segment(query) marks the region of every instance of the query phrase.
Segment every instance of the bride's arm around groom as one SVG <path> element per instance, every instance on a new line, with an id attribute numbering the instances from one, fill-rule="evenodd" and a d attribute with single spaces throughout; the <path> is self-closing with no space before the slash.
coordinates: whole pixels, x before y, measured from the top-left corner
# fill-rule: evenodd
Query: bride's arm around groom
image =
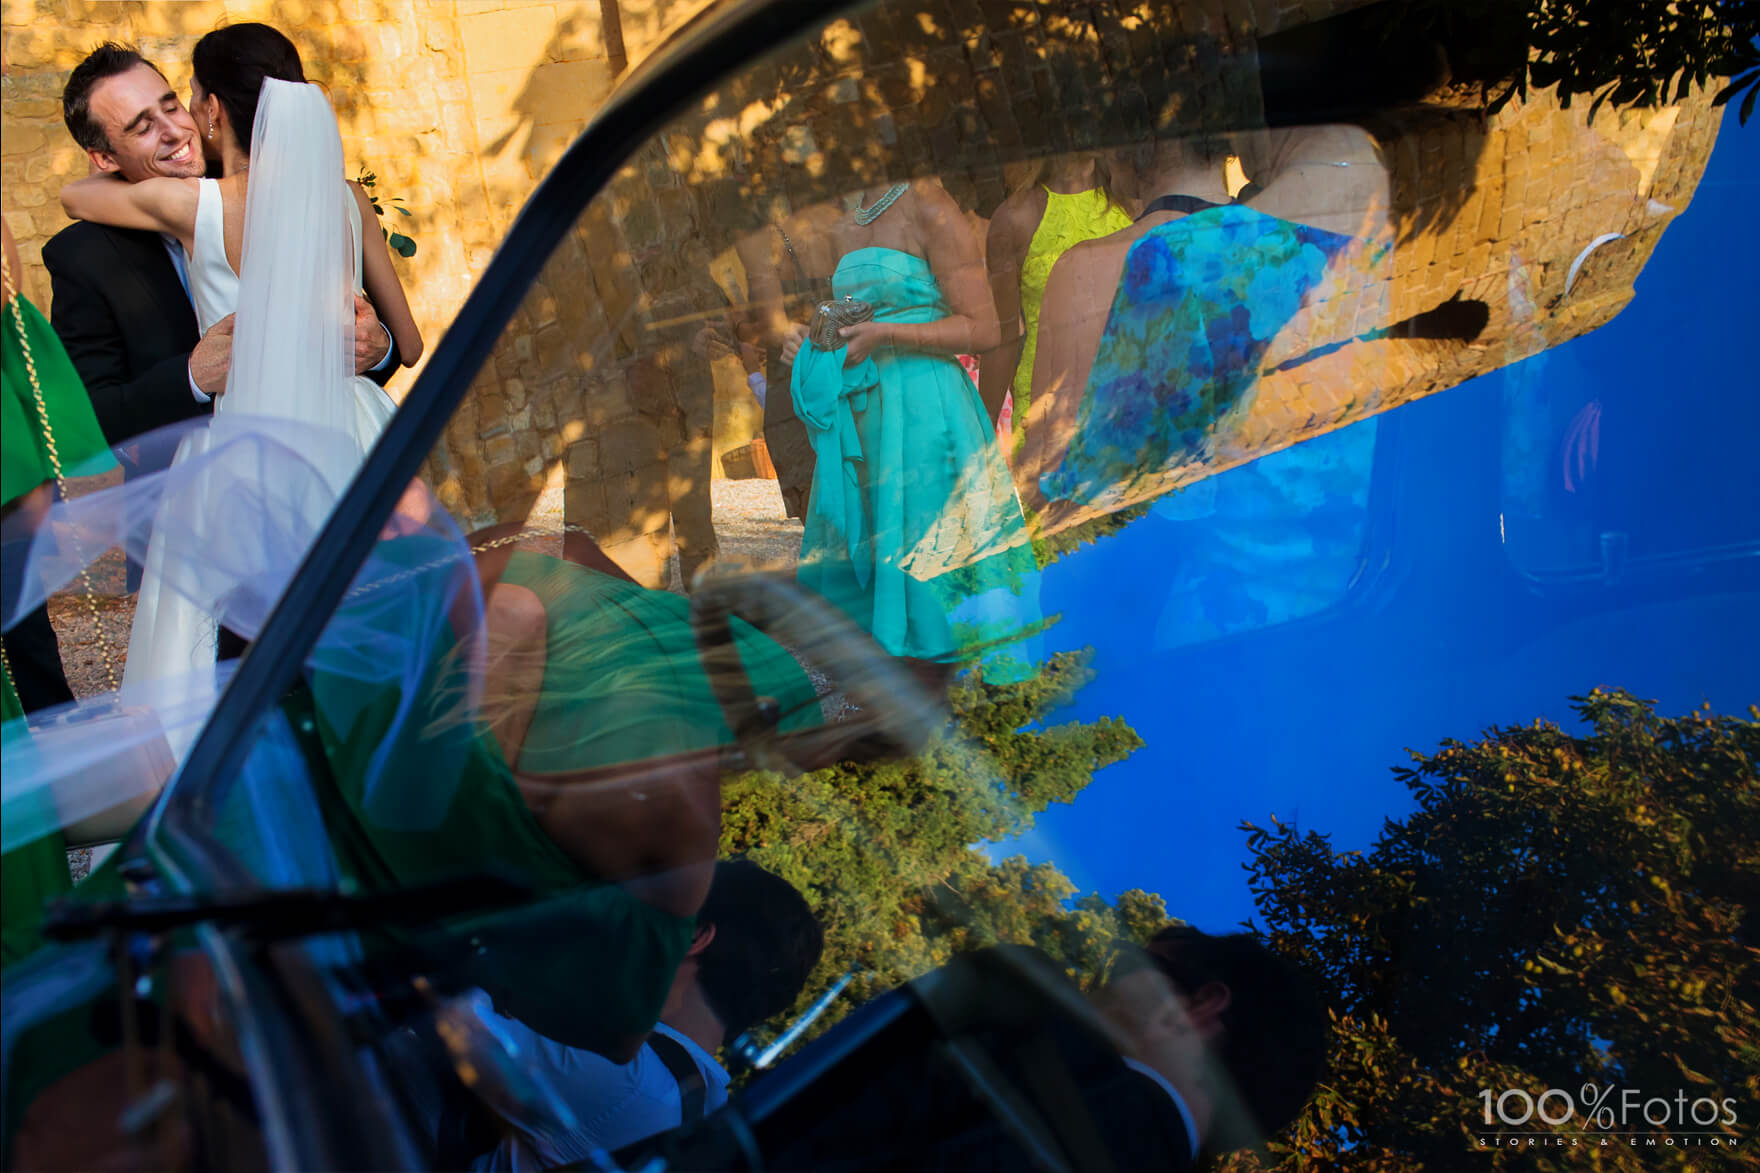
<path id="1" fill-rule="evenodd" d="M 126 228 L 82 220 L 45 243 L 42 256 L 53 283 L 52 322 L 87 387 L 106 437 L 113 444 L 210 411 L 211 395 L 223 389 L 231 358 L 231 322 L 218 323 L 205 336 L 197 327 L 181 244 L 148 227 Z M 207 172 L 196 121 L 157 68 L 129 46 L 100 45 L 72 72 L 62 97 L 68 130 L 90 158 L 94 172 L 131 183 L 158 178 L 197 180 Z M 411 359 L 398 353 L 391 330 L 381 325 L 370 303 L 356 304 L 356 369 L 381 384 Z"/>
<path id="2" fill-rule="evenodd" d="M 200 179 L 156 176 L 133 182 L 102 173 L 70 184 L 61 191 L 62 207 L 70 217 L 123 229 L 149 231 L 176 239 L 187 256 L 193 254 L 200 185 Z M 422 355 L 423 342 L 382 235 L 374 235 L 363 230 L 375 222 L 371 200 L 357 182 L 346 185 L 361 217 L 362 281 L 372 309 L 385 327 L 402 365 L 413 365 Z"/>

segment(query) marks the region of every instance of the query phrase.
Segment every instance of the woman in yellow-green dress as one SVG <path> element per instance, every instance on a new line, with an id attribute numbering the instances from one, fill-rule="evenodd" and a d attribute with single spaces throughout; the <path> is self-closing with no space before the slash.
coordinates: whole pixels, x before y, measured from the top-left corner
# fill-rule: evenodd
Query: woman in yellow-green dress
<path id="1" fill-rule="evenodd" d="M 0 507 L 8 515 L 46 503 L 48 486 L 64 476 L 88 475 L 111 468 L 112 459 L 80 379 L 48 323 L 18 290 L 19 261 L 9 229 L 0 221 L 4 242 L 4 303 L 0 352 Z M 46 901 L 71 889 L 64 842 L 56 831 L 0 855 L 0 963 L 9 963 L 36 945 L 36 928 Z M 23 709 L 13 683 L 10 664 L 6 662 L 0 684 L 0 716 L 5 740 L 27 735 Z"/>
<path id="2" fill-rule="evenodd" d="M 984 358 L 980 367 L 980 391 L 993 420 L 998 418 L 1012 390 L 1012 456 L 1020 449 L 1031 391 L 1040 308 L 1047 281 L 1057 260 L 1074 245 L 1127 228 L 1133 221 L 1102 157 L 1084 155 L 1045 163 L 1033 181 L 1005 200 L 991 220 L 986 245 L 986 263 L 1005 341 L 996 354 Z"/>

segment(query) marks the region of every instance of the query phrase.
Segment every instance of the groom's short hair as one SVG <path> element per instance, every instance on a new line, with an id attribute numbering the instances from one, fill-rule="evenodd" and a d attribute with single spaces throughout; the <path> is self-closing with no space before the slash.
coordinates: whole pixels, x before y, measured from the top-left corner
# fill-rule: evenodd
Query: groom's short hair
<path id="1" fill-rule="evenodd" d="M 1261 939 L 1246 933 L 1211 935 L 1185 924 L 1173 924 L 1156 933 L 1141 955 L 1125 957 L 1125 963 L 1149 961 L 1187 998 L 1214 982 L 1227 988 L 1230 1000 L 1220 1016 L 1221 1036 L 1216 1045 L 1217 1057 L 1231 1077 L 1237 1094 L 1218 1103 L 1208 1146 L 1218 1153 L 1256 1145 L 1265 1136 L 1281 1131 L 1299 1116 L 1325 1069 L 1330 1035 L 1326 1007 L 1314 979 L 1292 960 L 1271 950 Z"/>
<path id="2" fill-rule="evenodd" d="M 90 97 L 97 85 L 104 80 L 144 64 L 164 77 L 162 72 L 133 46 L 114 42 L 104 42 L 95 49 L 72 71 L 63 93 L 64 121 L 71 135 L 82 148 L 91 151 L 107 151 L 111 149 L 105 130 L 92 117 L 90 111 Z"/>
<path id="3" fill-rule="evenodd" d="M 800 994 L 823 952 L 823 928 L 802 894 L 791 882 L 750 860 L 719 860 L 710 890 L 696 916 L 698 926 L 713 925 L 716 932 L 698 958 L 698 987 L 730 1039 L 788 1009 Z"/>

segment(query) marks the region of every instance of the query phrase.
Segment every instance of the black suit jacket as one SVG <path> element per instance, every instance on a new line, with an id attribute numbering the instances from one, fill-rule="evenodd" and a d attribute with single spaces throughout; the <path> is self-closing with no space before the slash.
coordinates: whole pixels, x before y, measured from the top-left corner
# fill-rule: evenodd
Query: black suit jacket
<path id="1" fill-rule="evenodd" d="M 200 337 L 192 304 L 179 278 L 162 237 L 151 231 L 121 229 L 78 221 L 47 241 L 41 253 L 52 280 L 51 322 L 84 382 L 105 438 L 114 446 L 143 433 L 212 411 L 211 405 L 198 403 L 189 385 L 188 360 Z M 368 375 L 382 385 L 400 366 L 394 341 L 389 364 Z"/>
<path id="2" fill-rule="evenodd" d="M 787 1170 L 815 1173 L 1013 1173 L 1040 1168 L 1032 1138 L 1002 1119 L 1005 1105 L 1063 1165 L 1090 1173 L 1192 1173 L 1194 1141 L 1180 1106 L 1159 1081 L 1127 1065 L 1057 963 L 1035 949 L 1002 945 L 962 955 L 937 971 L 862 1006 L 694 1129 L 677 1132 L 617 1153 L 624 1167 L 637 1168 L 650 1155 L 667 1155 L 673 1168 L 756 1170 Z M 980 1090 L 965 1062 L 978 1069 L 987 1086 Z M 949 1044 L 961 1043 L 964 1063 Z"/>
<path id="3" fill-rule="evenodd" d="M 154 232 L 120 229 L 77 221 L 43 245 L 42 256 L 52 280 L 51 322 L 85 384 L 105 438 L 114 446 L 141 434 L 212 410 L 193 396 L 188 375 L 188 358 L 200 337 L 192 304 L 177 274 L 162 238 Z"/>

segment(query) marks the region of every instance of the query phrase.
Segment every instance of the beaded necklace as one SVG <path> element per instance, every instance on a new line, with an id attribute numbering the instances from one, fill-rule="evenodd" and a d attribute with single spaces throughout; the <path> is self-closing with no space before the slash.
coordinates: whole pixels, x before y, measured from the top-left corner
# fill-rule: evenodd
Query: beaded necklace
<path id="1" fill-rule="evenodd" d="M 865 227 L 869 225 L 881 215 L 903 194 L 908 190 L 909 182 L 900 182 L 892 186 L 872 205 L 866 208 L 861 207 L 862 193 L 858 193 L 853 197 L 850 207 L 856 225 Z"/>

